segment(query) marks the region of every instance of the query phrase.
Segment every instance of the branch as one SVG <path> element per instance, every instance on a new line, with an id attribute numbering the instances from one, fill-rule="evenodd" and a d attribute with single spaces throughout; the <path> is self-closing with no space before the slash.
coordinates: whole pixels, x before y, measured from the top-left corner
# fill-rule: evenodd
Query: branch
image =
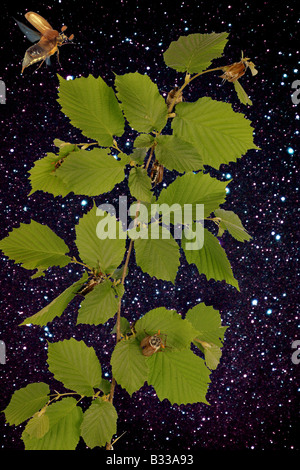
<path id="1" fill-rule="evenodd" d="M 190 74 L 187 73 L 185 77 L 185 81 L 183 85 L 182 85 L 180 89 L 178 89 L 173 98 L 168 109 L 168 114 L 171 114 L 173 109 L 174 108 L 177 97 L 180 96 L 180 95 L 185 87 L 193 80 L 201 75 L 205 74 L 206 73 L 215 71 L 219 70 L 223 70 L 224 66 L 215 68 L 211 69 L 208 69 L 202 72 L 198 73 L 191 77 Z M 168 117 L 172 117 L 174 116 L 170 116 Z"/>

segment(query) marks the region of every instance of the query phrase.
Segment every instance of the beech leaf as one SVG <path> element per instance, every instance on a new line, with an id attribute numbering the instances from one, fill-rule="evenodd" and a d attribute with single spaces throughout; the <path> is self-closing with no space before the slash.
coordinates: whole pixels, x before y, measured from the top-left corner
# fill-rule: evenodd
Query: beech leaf
<path id="1" fill-rule="evenodd" d="M 116 75 L 115 84 L 118 92 L 117 97 L 121 102 L 121 106 L 128 121 L 132 127 L 139 132 L 149 133 L 154 130 L 159 131 L 165 127 L 167 120 L 167 107 L 163 98 L 160 94 L 156 84 L 151 80 L 149 76 L 136 72 L 122 75 Z"/>
<path id="2" fill-rule="evenodd" d="M 95 351 L 92 347 L 88 347 L 83 341 L 77 341 L 73 338 L 70 339 L 48 344 L 48 360 L 49 370 L 53 373 L 55 378 L 63 383 L 66 388 L 74 391 L 81 395 L 93 396 L 94 392 L 93 388 L 99 388 L 102 377 L 101 366 L 97 357 Z"/>
<path id="3" fill-rule="evenodd" d="M 113 143 L 113 136 L 121 136 L 124 131 L 124 126 L 125 122 L 118 102 L 112 89 L 105 83 L 101 77 L 96 78 L 90 75 L 87 78 L 81 77 L 74 80 L 65 80 L 58 75 L 60 84 L 58 101 L 62 108 L 62 112 L 66 114 L 70 119 L 72 125 L 80 129 L 84 135 L 97 141 L 104 147 L 110 147 Z"/>
<path id="4" fill-rule="evenodd" d="M 221 33 L 212 33 L 206 34 L 194 33 L 186 36 L 182 36 L 177 40 L 172 42 L 164 54 L 164 58 L 166 65 L 180 72 L 199 73 L 208 68 L 212 60 L 221 56 L 222 53 L 227 42 L 228 32 L 223 32 Z"/>
<path id="5" fill-rule="evenodd" d="M 0 241 L 0 248 L 4 253 L 7 256 L 16 263 L 22 264 L 22 267 L 29 270 L 37 268 L 41 270 L 45 270 L 51 266 L 57 266 L 64 267 L 72 261 L 65 253 L 69 252 L 69 249 L 63 240 L 53 232 L 50 228 L 46 226 L 31 220 L 29 224 L 21 224 L 18 228 L 14 228 L 12 232 L 5 238 Z"/>
<path id="6" fill-rule="evenodd" d="M 172 127 L 175 135 L 192 143 L 201 156 L 204 164 L 219 169 L 221 164 L 227 164 L 235 161 L 245 155 L 248 150 L 258 148 L 253 141 L 253 129 L 249 120 L 241 113 L 233 111 L 231 104 L 213 100 L 208 97 L 203 97 L 194 102 L 188 103 L 179 103 L 176 107 L 176 116 L 172 122 Z"/>

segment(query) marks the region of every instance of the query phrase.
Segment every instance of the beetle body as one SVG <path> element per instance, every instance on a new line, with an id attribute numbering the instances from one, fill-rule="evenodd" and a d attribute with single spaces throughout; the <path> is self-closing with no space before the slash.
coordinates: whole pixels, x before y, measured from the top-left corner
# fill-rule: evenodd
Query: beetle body
<path id="1" fill-rule="evenodd" d="M 142 339 L 140 345 L 142 349 L 142 354 L 147 357 L 151 356 L 162 348 L 165 348 L 165 343 L 162 339 L 160 335 L 160 331 L 157 332 L 159 333 L 152 335 L 148 335 Z"/>

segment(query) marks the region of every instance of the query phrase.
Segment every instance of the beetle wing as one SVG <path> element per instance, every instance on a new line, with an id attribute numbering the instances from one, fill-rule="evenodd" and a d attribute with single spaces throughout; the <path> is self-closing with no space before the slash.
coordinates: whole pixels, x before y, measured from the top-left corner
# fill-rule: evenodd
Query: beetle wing
<path id="1" fill-rule="evenodd" d="M 149 344 L 149 341 L 150 337 L 148 336 L 146 337 L 144 337 L 141 341 L 140 345 L 143 350 L 146 346 L 150 345 Z"/>
<path id="2" fill-rule="evenodd" d="M 45 57 L 53 54 L 56 52 L 56 40 L 50 41 L 46 38 L 42 36 L 39 42 L 39 43 L 36 44 L 37 47 L 43 51 Z M 35 46 L 31 46 L 32 48 Z"/>
<path id="3" fill-rule="evenodd" d="M 53 29 L 49 23 L 41 16 L 38 14 L 34 12 L 28 12 L 25 14 L 25 18 L 39 31 L 43 34 L 48 30 L 50 29 L 51 30 Z"/>
<path id="4" fill-rule="evenodd" d="M 23 33 L 31 42 L 35 42 L 40 40 L 41 36 L 41 33 L 38 32 L 33 30 L 25 25 L 14 18 L 13 18 L 16 22 L 20 29 Z"/>

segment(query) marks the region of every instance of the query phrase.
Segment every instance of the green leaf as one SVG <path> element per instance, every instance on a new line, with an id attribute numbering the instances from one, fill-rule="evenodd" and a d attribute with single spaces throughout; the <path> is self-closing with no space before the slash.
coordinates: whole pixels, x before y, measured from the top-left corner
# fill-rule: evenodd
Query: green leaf
<path id="1" fill-rule="evenodd" d="M 180 72 L 199 73 L 208 68 L 212 60 L 221 56 L 224 48 L 227 42 L 228 32 L 224 32 L 222 33 L 218 33 L 202 34 L 196 33 L 185 36 L 181 36 L 178 40 L 172 42 L 164 54 L 164 60 L 167 66 L 172 68 Z"/>
<path id="2" fill-rule="evenodd" d="M 63 182 L 68 191 L 78 195 L 96 196 L 113 190 L 114 186 L 122 181 L 125 177 L 124 170 L 124 164 L 127 162 L 118 161 L 104 149 L 95 148 L 91 150 L 80 150 L 69 155 L 55 173 Z"/>
<path id="3" fill-rule="evenodd" d="M 123 388 L 131 395 L 142 387 L 147 379 L 148 369 L 145 356 L 143 356 L 140 344 L 135 338 L 131 337 L 129 339 L 118 342 L 112 354 L 111 361 L 112 373 L 119 385 Z"/>
<path id="4" fill-rule="evenodd" d="M 125 265 L 123 265 L 119 268 L 118 268 L 113 272 L 111 277 L 116 281 L 121 280 L 123 276 L 125 268 Z M 128 268 L 127 266 L 125 277 L 127 276 L 128 272 Z"/>
<path id="5" fill-rule="evenodd" d="M 116 160 L 108 151 L 104 149 L 95 148 L 91 150 L 81 150 L 69 156 L 59 168 L 55 172 L 62 180 L 70 192 L 74 192 L 74 194 L 83 194 L 87 196 L 97 196 L 112 191 L 116 184 L 120 183 L 125 178 L 124 169 L 125 162 Z"/>
<path id="6" fill-rule="evenodd" d="M 169 170 L 177 170 L 178 172 L 182 172 L 201 169 L 203 165 L 201 156 L 192 144 L 183 140 L 175 135 L 160 135 L 156 137 L 157 145 L 155 148 L 156 159 Z"/>
<path id="7" fill-rule="evenodd" d="M 115 159 L 119 162 L 120 165 L 123 165 L 124 168 L 126 165 L 130 165 L 132 160 L 132 154 L 127 154 L 123 152 L 121 152 L 116 155 L 113 155 Z"/>
<path id="8" fill-rule="evenodd" d="M 76 392 L 81 395 L 93 396 L 94 392 L 93 388 L 99 387 L 102 377 L 101 366 L 93 348 L 89 347 L 82 341 L 76 341 L 73 337 L 71 339 L 49 344 L 48 349 L 48 361 L 49 369 L 54 375 L 55 379 L 61 381 L 66 388 Z"/>
<path id="9" fill-rule="evenodd" d="M 221 164 L 227 164 L 236 160 L 244 155 L 250 149 L 259 149 L 253 142 L 253 129 L 249 120 L 245 119 L 244 114 L 233 111 L 231 104 L 213 100 L 207 97 L 203 97 L 192 103 L 179 103 L 176 107 L 176 116 L 172 122 L 172 127 L 175 135 L 193 144 L 202 157 L 204 166 L 205 164 L 218 169 Z"/>
<path id="10" fill-rule="evenodd" d="M 99 386 L 100 390 L 103 391 L 104 395 L 108 395 L 110 392 L 111 387 L 111 383 L 107 380 L 102 378 L 101 382 Z"/>
<path id="11" fill-rule="evenodd" d="M 153 144 L 155 140 L 154 136 L 153 136 L 149 134 L 141 134 L 137 136 L 134 142 L 134 147 L 137 148 L 150 148 Z"/>
<path id="12" fill-rule="evenodd" d="M 95 286 L 91 292 L 86 295 L 81 305 L 78 316 L 77 324 L 82 324 L 80 323 L 98 325 L 104 323 L 114 316 L 118 309 L 119 301 L 124 292 L 124 286 L 120 284 L 114 287 L 110 280 L 104 280 L 103 282 Z"/>
<path id="13" fill-rule="evenodd" d="M 42 414 L 39 413 L 39 412 L 34 415 L 28 422 L 25 428 L 26 433 L 31 437 L 42 438 L 49 430 L 49 418 L 47 414 L 46 415 L 45 410 L 44 409 Z"/>
<path id="14" fill-rule="evenodd" d="M 132 168 L 129 175 L 128 185 L 132 196 L 139 200 L 147 202 L 151 202 L 153 195 L 151 191 L 152 187 L 151 181 L 147 173 L 146 169 L 140 168 Z"/>
<path id="15" fill-rule="evenodd" d="M 62 158 L 74 151 L 78 151 L 80 149 L 79 148 L 76 144 L 72 144 L 68 142 L 66 142 L 56 138 L 53 142 L 55 146 L 59 148 L 59 154 L 60 158 Z"/>
<path id="16" fill-rule="evenodd" d="M 48 394 L 50 393 L 49 386 L 42 382 L 36 383 L 29 384 L 25 387 L 15 391 L 11 398 L 10 402 L 4 411 L 7 422 L 11 425 L 18 425 L 34 415 L 38 411 L 48 402 L 49 398 Z"/>
<path id="17" fill-rule="evenodd" d="M 205 344 L 204 347 L 205 361 L 208 368 L 212 370 L 216 369 L 219 364 L 222 354 L 221 348 L 213 344 Z"/>
<path id="18" fill-rule="evenodd" d="M 227 327 L 221 326 L 221 320 L 220 313 L 212 307 L 202 303 L 197 305 L 188 311 L 186 315 L 186 318 L 193 326 L 198 331 L 194 343 L 204 354 L 207 367 L 213 370 L 218 366 L 222 353 L 221 348 L 223 344 L 224 336 Z"/>
<path id="19" fill-rule="evenodd" d="M 62 112 L 68 116 L 72 125 L 80 129 L 84 135 L 99 142 L 100 145 L 106 147 L 112 146 L 113 142 L 113 136 L 122 136 L 124 129 L 124 118 L 118 102 L 112 89 L 105 83 L 101 77 L 95 78 L 90 75 L 87 78 L 81 77 L 74 80 L 64 80 L 62 77 L 58 76 L 60 84 L 58 101 L 62 108 Z"/>
<path id="20" fill-rule="evenodd" d="M 165 189 L 162 190 L 156 204 L 165 204 L 170 207 L 169 214 L 172 210 L 172 205 L 175 204 L 174 209 L 174 214 L 182 215 L 184 211 L 184 204 L 193 204 L 195 209 L 196 204 L 204 204 L 204 217 L 206 217 L 217 208 L 225 201 L 226 195 L 225 189 L 228 182 L 222 182 L 216 179 L 212 178 L 207 174 L 200 172 L 196 174 L 190 172 L 178 178 Z M 168 211 L 166 207 L 163 214 L 167 215 Z"/>
<path id="21" fill-rule="evenodd" d="M 160 227 L 162 235 L 170 238 L 161 238 L 157 239 L 153 238 L 144 239 L 140 238 L 136 239 L 134 245 L 137 265 L 146 273 L 157 278 L 174 283 L 180 263 L 180 254 L 178 245 L 168 230 L 163 227 Z M 148 237 L 152 237 L 150 233 Z"/>
<path id="22" fill-rule="evenodd" d="M 185 235 L 183 238 L 183 247 L 187 261 L 191 264 L 195 264 L 200 274 L 205 274 L 207 280 L 212 279 L 219 281 L 225 280 L 225 282 L 239 289 L 238 281 L 234 277 L 233 272 L 225 251 L 221 246 L 217 238 L 206 229 L 204 229 L 204 243 L 200 250 L 185 250 Z"/>
<path id="23" fill-rule="evenodd" d="M 58 266 L 63 267 L 70 263 L 71 259 L 64 254 L 70 250 L 60 237 L 59 237 L 48 227 L 31 220 L 30 224 L 21 224 L 18 228 L 14 228 L 12 232 L 4 239 L 0 241 L 0 248 L 4 254 L 16 263 L 22 264 L 24 268 L 29 270 L 38 268 L 44 270 L 52 266 Z"/>
<path id="24" fill-rule="evenodd" d="M 82 261 L 92 268 L 101 268 L 101 271 L 109 274 L 115 271 L 121 264 L 125 253 L 126 234 L 122 229 L 122 223 L 117 221 L 115 217 L 95 207 L 83 216 L 75 228 L 76 234 L 76 245 L 79 251 L 80 257 Z M 112 238 L 106 238 L 100 239 L 97 235 L 104 236 L 100 229 L 104 228 L 112 229 L 112 232 L 106 234 Z"/>
<path id="25" fill-rule="evenodd" d="M 143 165 L 146 156 L 145 149 L 143 148 L 136 148 L 138 149 L 134 149 L 133 152 L 128 155 L 131 161 L 131 166 L 139 165 Z"/>
<path id="26" fill-rule="evenodd" d="M 237 94 L 239 101 L 243 104 L 252 106 L 251 105 L 253 104 L 251 100 L 248 96 L 244 89 L 238 80 L 237 80 L 233 82 L 235 90 Z"/>
<path id="27" fill-rule="evenodd" d="M 53 141 L 53 145 L 54 143 L 55 147 L 62 148 L 64 146 L 69 144 L 70 143 L 61 140 L 61 139 L 55 138 Z"/>
<path id="28" fill-rule="evenodd" d="M 46 414 L 49 420 L 49 430 L 43 437 L 39 438 L 30 435 L 25 428 L 22 436 L 25 446 L 25 450 L 75 450 L 80 438 L 80 428 L 83 417 L 83 413 L 80 407 L 76 406 L 77 402 L 74 398 L 68 397 L 58 402 L 52 403 L 47 407 Z"/>
<path id="29" fill-rule="evenodd" d="M 41 270 L 43 269 L 39 268 L 38 268 L 36 272 L 32 275 L 30 277 L 31 279 L 35 279 L 40 277 L 44 277 L 45 276 L 45 272 Z"/>
<path id="30" fill-rule="evenodd" d="M 153 386 L 160 401 L 167 399 L 173 404 L 180 404 L 196 403 L 200 402 L 207 403 L 206 396 L 209 383 L 209 372 L 202 359 L 194 354 L 191 350 L 173 351 L 165 350 L 154 354 L 148 358 L 149 372 L 148 384 Z"/>
<path id="31" fill-rule="evenodd" d="M 124 317 L 121 316 L 120 319 L 120 329 L 121 335 L 126 336 L 126 334 L 131 333 L 131 329 L 129 321 Z M 115 324 L 111 332 L 112 334 L 116 334 L 117 329 Z"/>
<path id="32" fill-rule="evenodd" d="M 21 326 L 31 324 L 43 326 L 52 321 L 56 317 L 60 317 L 69 304 L 77 294 L 82 284 L 86 281 L 88 277 L 86 273 L 84 273 L 81 279 L 76 282 L 66 289 L 57 297 L 51 302 L 38 312 L 31 316 L 25 319 L 20 325 Z"/>
<path id="33" fill-rule="evenodd" d="M 117 97 L 121 102 L 121 106 L 130 125 L 139 132 L 149 133 L 154 130 L 161 131 L 165 126 L 167 122 L 167 107 L 163 98 L 160 94 L 156 84 L 146 75 L 136 72 L 122 75 L 116 75 L 115 84 L 118 92 Z"/>
<path id="34" fill-rule="evenodd" d="M 197 339 L 207 343 L 214 344 L 218 346 L 222 346 L 225 332 L 227 328 L 221 325 L 221 317 L 219 311 L 215 309 L 211 306 L 207 306 L 203 303 L 201 303 L 192 308 L 187 311 L 185 319 L 191 323 L 197 332 Z"/>
<path id="35" fill-rule="evenodd" d="M 236 240 L 244 242 L 245 240 L 248 241 L 252 238 L 247 232 L 243 226 L 241 221 L 237 214 L 232 211 L 228 211 L 220 208 L 214 211 L 216 217 L 220 218 L 221 220 L 219 224 L 219 228 L 224 231 L 224 230 L 228 230 L 228 231 Z"/>
<path id="36" fill-rule="evenodd" d="M 62 158 L 52 153 L 48 153 L 46 156 L 40 159 L 35 162 L 33 168 L 29 172 L 30 176 L 29 178 L 32 188 L 28 196 L 39 190 L 52 194 L 56 197 L 56 196 L 60 196 L 64 197 L 70 192 L 67 186 L 55 170 L 55 164 Z"/>
<path id="37" fill-rule="evenodd" d="M 189 321 L 183 319 L 176 311 L 167 309 L 163 307 L 160 307 L 147 312 L 144 316 L 135 323 L 136 337 L 138 341 L 141 341 L 145 336 L 157 334 L 159 330 L 163 340 L 165 341 L 167 348 L 178 349 L 189 348 L 191 343 L 197 334 L 197 332 Z"/>
<path id="38" fill-rule="evenodd" d="M 111 441 L 112 436 L 116 433 L 117 413 L 113 405 L 109 402 L 102 401 L 98 399 L 87 409 L 84 414 L 81 426 L 81 435 L 88 447 L 93 448 L 98 446 L 100 447 L 105 446 L 106 443 Z"/>

